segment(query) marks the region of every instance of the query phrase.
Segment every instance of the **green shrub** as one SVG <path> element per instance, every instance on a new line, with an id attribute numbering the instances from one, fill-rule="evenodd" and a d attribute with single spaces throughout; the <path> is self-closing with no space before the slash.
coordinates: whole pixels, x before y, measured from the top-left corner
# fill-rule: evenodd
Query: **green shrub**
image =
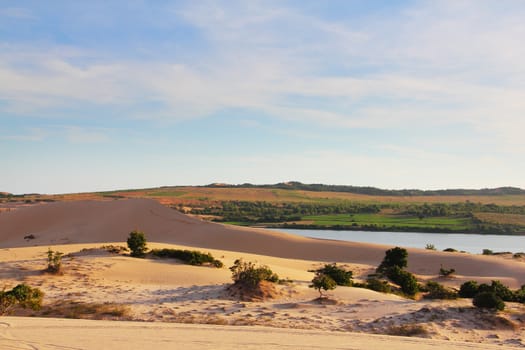
<path id="1" fill-rule="evenodd" d="M 46 271 L 51 273 L 58 274 L 61 272 L 61 263 L 63 254 L 62 252 L 54 251 L 49 248 L 48 247 L 47 256 L 47 261 L 48 265 Z"/>
<path id="2" fill-rule="evenodd" d="M 232 278 L 235 283 L 245 285 L 251 287 L 255 287 L 262 281 L 267 281 L 275 283 L 279 281 L 278 275 L 273 272 L 269 267 L 263 265 L 261 266 L 257 266 L 251 262 L 246 262 L 241 259 L 237 259 L 234 263 L 234 265 L 229 268 L 232 273 Z"/>
<path id="3" fill-rule="evenodd" d="M 367 279 L 365 287 L 368 289 L 384 293 L 391 293 L 392 291 L 391 287 L 387 281 L 378 279 L 376 278 L 370 278 L 368 279 Z"/>
<path id="4" fill-rule="evenodd" d="M 406 249 L 398 247 L 390 249 L 385 252 L 385 256 L 383 260 L 376 270 L 379 273 L 384 273 L 388 269 L 393 267 L 397 267 L 401 269 L 406 268 L 407 264 L 408 253 Z"/>
<path id="5" fill-rule="evenodd" d="M 479 308 L 484 308 L 500 310 L 500 311 L 504 309 L 505 305 L 502 299 L 493 292 L 488 291 L 482 292 L 477 294 L 473 299 L 473 305 Z"/>
<path id="6" fill-rule="evenodd" d="M 510 290 L 507 286 L 503 285 L 500 281 L 496 280 L 493 280 L 490 286 L 490 290 L 493 292 L 500 298 L 504 301 L 511 302 L 515 301 L 515 296 L 514 292 Z"/>
<path id="7" fill-rule="evenodd" d="M 337 285 L 342 286 L 352 286 L 352 279 L 353 275 L 352 271 L 348 271 L 344 269 L 339 267 L 335 264 L 327 264 L 322 268 L 315 270 L 311 270 L 308 272 L 313 272 L 317 274 L 322 274 L 326 275 L 330 277 L 334 280 Z"/>
<path id="8" fill-rule="evenodd" d="M 322 298 L 323 297 L 322 290 L 326 291 L 335 289 L 337 285 L 336 281 L 335 281 L 329 276 L 325 274 L 321 273 L 317 273 L 314 277 L 311 282 L 312 282 L 310 286 L 308 287 L 317 289 L 320 294 L 320 298 Z"/>
<path id="9" fill-rule="evenodd" d="M 464 283 L 460 286 L 459 295 L 462 298 L 472 298 L 477 294 L 479 290 L 479 286 L 477 282 L 472 280 Z"/>
<path id="10" fill-rule="evenodd" d="M 160 258 L 171 258 L 180 260 L 188 264 L 193 265 L 200 265 L 209 264 L 219 268 L 223 267 L 223 263 L 219 260 L 215 259 L 210 253 L 204 253 L 197 251 L 184 250 L 174 249 L 155 249 L 151 251 L 152 255 L 156 256 Z"/>
<path id="11" fill-rule="evenodd" d="M 418 291 L 418 285 L 417 280 L 414 275 L 407 271 L 403 270 L 397 266 L 393 266 L 386 271 L 386 275 L 391 281 L 400 286 L 403 293 L 409 296 L 414 296 Z"/>
<path id="12" fill-rule="evenodd" d="M 127 240 L 127 245 L 131 252 L 130 256 L 136 257 L 140 257 L 140 258 L 144 257 L 147 250 L 146 240 L 144 232 L 139 231 L 135 230 L 129 233 L 129 237 Z"/>
<path id="13" fill-rule="evenodd" d="M 482 252 L 483 255 L 494 255 L 494 252 L 492 250 L 488 249 L 483 249 Z"/>
<path id="14" fill-rule="evenodd" d="M 431 250 L 435 251 L 436 249 L 435 245 L 433 244 L 428 244 L 424 247 L 426 248 L 424 249 Z"/>
<path id="15" fill-rule="evenodd" d="M 23 284 L 19 284 L 11 290 L 7 291 L 4 290 L 0 291 L 0 315 L 5 315 L 10 313 L 14 307 L 19 306 L 23 308 L 30 308 L 34 310 L 37 310 L 41 308 L 42 300 L 44 295 L 42 291 L 37 288 L 33 288 L 27 285 Z"/>
<path id="16" fill-rule="evenodd" d="M 441 266 L 439 271 L 439 275 L 443 277 L 448 277 L 455 273 L 456 271 L 456 270 L 452 268 L 450 269 L 443 268 L 443 266 Z"/>
<path id="17" fill-rule="evenodd" d="M 425 287 L 429 294 L 425 295 L 425 298 L 432 299 L 457 299 L 458 297 L 458 293 L 453 290 L 449 289 L 438 283 L 433 281 L 428 281 Z"/>
<path id="18" fill-rule="evenodd" d="M 525 303 L 525 285 L 522 285 L 521 288 L 516 291 L 515 292 L 515 300 L 516 302 Z"/>

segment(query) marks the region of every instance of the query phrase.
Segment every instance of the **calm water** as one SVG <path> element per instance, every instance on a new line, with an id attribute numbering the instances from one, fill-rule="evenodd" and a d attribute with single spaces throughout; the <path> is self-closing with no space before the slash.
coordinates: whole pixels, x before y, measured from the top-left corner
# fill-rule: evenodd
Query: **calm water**
<path id="1" fill-rule="evenodd" d="M 433 244 L 437 250 L 442 250 L 448 248 L 453 248 L 460 251 L 466 251 L 471 253 L 480 254 L 483 249 L 490 249 L 495 252 L 499 252 L 506 251 L 515 253 L 518 252 L 525 252 L 525 236 L 482 235 L 474 234 L 423 233 L 407 232 L 379 232 L 357 231 L 314 230 L 313 230 L 279 229 L 280 231 L 308 237 L 360 242 L 364 242 L 408 247 L 423 248 L 428 244 Z"/>

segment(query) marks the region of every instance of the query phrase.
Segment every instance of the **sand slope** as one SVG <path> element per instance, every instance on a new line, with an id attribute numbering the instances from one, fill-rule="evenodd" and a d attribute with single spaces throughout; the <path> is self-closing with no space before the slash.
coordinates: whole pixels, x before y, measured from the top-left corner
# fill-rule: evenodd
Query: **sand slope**
<path id="1" fill-rule="evenodd" d="M 0 325 L 0 349 L 39 349 L 43 350 L 66 349 L 84 349 L 88 350 L 111 349 L 154 349 L 173 348 L 190 350 L 211 348 L 219 350 L 244 349 L 351 349 L 355 350 L 376 349 L 391 349 L 422 350 L 445 349 L 473 350 L 484 349 L 508 349 L 503 346 L 445 341 L 426 339 L 409 339 L 400 337 L 347 333 L 325 332 L 310 330 L 270 329 L 262 327 L 245 327 L 171 324 L 78 320 L 27 318 L 5 317 Z"/>

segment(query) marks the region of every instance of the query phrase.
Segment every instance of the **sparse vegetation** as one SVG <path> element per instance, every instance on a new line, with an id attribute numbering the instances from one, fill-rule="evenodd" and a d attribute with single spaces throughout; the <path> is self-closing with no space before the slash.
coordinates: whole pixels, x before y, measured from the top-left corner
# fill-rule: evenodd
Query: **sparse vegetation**
<path id="1" fill-rule="evenodd" d="M 390 285 L 387 281 L 378 279 L 379 278 L 368 278 L 365 285 L 365 288 L 376 291 L 384 293 L 391 293 L 392 289 Z"/>
<path id="2" fill-rule="evenodd" d="M 394 248 L 390 249 L 385 252 L 385 256 L 383 260 L 376 270 L 376 272 L 381 273 L 385 273 L 389 269 L 393 267 L 398 267 L 400 270 L 406 267 L 408 263 L 408 253 L 406 249 L 398 247 Z"/>
<path id="3" fill-rule="evenodd" d="M 135 230 L 129 233 L 129 237 L 127 240 L 127 245 L 131 252 L 130 256 L 141 258 L 145 257 L 147 250 L 147 245 L 145 235 L 144 233 L 140 231 Z"/>
<path id="4" fill-rule="evenodd" d="M 454 268 L 447 269 L 445 268 L 441 265 L 439 272 L 439 276 L 444 277 L 449 277 L 453 275 L 456 271 Z"/>
<path id="5" fill-rule="evenodd" d="M 428 244 L 424 247 L 426 248 L 424 249 L 431 250 L 435 251 L 436 249 L 435 245 L 433 244 Z"/>
<path id="6" fill-rule="evenodd" d="M 238 259 L 234 261 L 234 265 L 229 268 L 232 273 L 232 278 L 235 284 L 238 284 L 253 288 L 257 286 L 261 281 L 266 281 L 270 282 L 275 283 L 279 281 L 278 275 L 273 272 L 268 266 L 263 265 L 257 266 L 252 262 L 246 262 L 242 259 Z"/>
<path id="7" fill-rule="evenodd" d="M 51 317 L 60 317 L 76 319 L 91 319 L 100 320 L 104 319 L 119 320 L 131 320 L 130 309 L 127 305 L 112 303 L 98 303 L 92 302 L 88 303 L 70 300 L 63 300 L 47 306 L 42 309 L 41 315 Z"/>
<path id="8" fill-rule="evenodd" d="M 314 288 L 317 289 L 320 295 L 320 298 L 323 298 L 323 295 L 322 290 L 326 291 L 335 289 L 337 285 L 337 283 L 329 276 L 323 273 L 316 273 L 309 286 L 310 288 Z"/>
<path id="9" fill-rule="evenodd" d="M 6 315 L 10 313 L 16 307 L 29 308 L 33 310 L 39 310 L 41 307 L 44 294 L 37 288 L 33 288 L 25 284 L 19 284 L 12 289 L 7 291 L 5 289 L 0 292 L 0 315 Z"/>
<path id="10" fill-rule="evenodd" d="M 184 250 L 176 249 L 155 249 L 151 251 L 152 256 L 153 255 L 160 258 L 170 258 L 180 260 L 188 264 L 193 265 L 210 265 L 219 268 L 223 267 L 223 263 L 219 260 L 215 259 L 210 253 L 204 253 L 197 251 Z"/>
<path id="11" fill-rule="evenodd" d="M 478 291 L 481 292 L 492 292 L 497 295 L 500 299 L 507 302 L 511 302 L 515 301 L 515 296 L 514 292 L 497 280 L 493 280 L 490 285 L 485 284 L 481 284 L 479 287 Z"/>
<path id="12" fill-rule="evenodd" d="M 496 293 L 488 291 L 484 291 L 477 294 L 473 299 L 473 305 L 479 308 L 484 308 L 500 310 L 504 310 L 505 306 L 503 301 Z"/>
<path id="13" fill-rule="evenodd" d="M 482 252 L 483 255 L 494 255 L 494 252 L 492 250 L 488 249 L 483 249 Z"/>
<path id="14" fill-rule="evenodd" d="M 404 270 L 397 266 L 393 266 L 386 271 L 386 275 L 391 281 L 400 286 L 402 292 L 407 296 L 412 297 L 416 295 L 419 290 L 417 280 L 413 274 L 405 270 Z"/>
<path id="15" fill-rule="evenodd" d="M 63 253 L 58 251 L 54 251 L 49 248 L 47 252 L 47 266 L 46 271 L 50 273 L 56 274 L 60 274 L 62 269 L 62 261 Z"/>
<path id="16" fill-rule="evenodd" d="M 125 253 L 129 251 L 129 249 L 123 246 L 108 245 L 105 245 L 101 246 L 101 249 L 105 250 L 110 253 L 115 254 L 120 254 Z"/>
<path id="17" fill-rule="evenodd" d="M 400 286 L 402 292 L 409 297 L 413 297 L 419 290 L 417 280 L 413 274 L 403 269 L 408 265 L 408 253 L 406 249 L 397 247 L 385 251 L 385 256 L 381 264 L 377 267 L 376 272 L 381 276 L 385 276 L 394 283 Z"/>
<path id="18" fill-rule="evenodd" d="M 394 336 L 398 336 L 411 337 L 416 336 L 423 337 L 428 335 L 428 332 L 424 326 L 420 324 L 405 324 L 398 326 L 392 326 L 388 328 L 386 334 Z"/>
<path id="19" fill-rule="evenodd" d="M 425 296 L 425 298 L 432 299 L 456 299 L 458 298 L 458 294 L 457 292 L 442 285 L 438 283 L 433 281 L 429 281 L 428 283 L 427 281 L 425 288 L 428 292 Z"/>
<path id="20" fill-rule="evenodd" d="M 477 294 L 479 290 L 479 286 L 477 282 L 475 281 L 467 281 L 460 286 L 459 295 L 460 297 L 465 298 L 472 298 Z"/>
<path id="21" fill-rule="evenodd" d="M 324 267 L 320 268 L 316 270 L 311 270 L 308 272 L 313 272 L 317 275 L 325 275 L 330 277 L 334 282 L 335 280 L 336 285 L 343 286 L 352 286 L 352 279 L 353 275 L 352 271 L 348 271 L 342 268 L 338 267 L 336 263 L 331 264 L 325 264 Z"/>

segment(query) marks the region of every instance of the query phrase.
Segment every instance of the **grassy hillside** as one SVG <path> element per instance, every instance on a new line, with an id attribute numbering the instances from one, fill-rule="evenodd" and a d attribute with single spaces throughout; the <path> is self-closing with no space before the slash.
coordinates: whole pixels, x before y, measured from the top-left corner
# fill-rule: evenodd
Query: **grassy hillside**
<path id="1" fill-rule="evenodd" d="M 505 234 L 525 234 L 525 191 L 511 187 L 477 190 L 452 190 L 430 191 L 408 190 L 395 191 L 364 187 L 321 185 L 309 185 L 294 182 L 272 185 L 257 186 L 248 184 L 236 186 L 224 185 L 163 187 L 158 188 L 123 190 L 105 192 L 53 195 L 43 195 L 35 194 L 0 197 L 0 202 L 19 202 L 28 204 L 40 201 L 56 201 L 89 199 L 150 198 L 172 208 L 210 220 L 236 224 L 275 227 L 284 227 L 400 231 L 445 232 L 471 232 Z"/>

